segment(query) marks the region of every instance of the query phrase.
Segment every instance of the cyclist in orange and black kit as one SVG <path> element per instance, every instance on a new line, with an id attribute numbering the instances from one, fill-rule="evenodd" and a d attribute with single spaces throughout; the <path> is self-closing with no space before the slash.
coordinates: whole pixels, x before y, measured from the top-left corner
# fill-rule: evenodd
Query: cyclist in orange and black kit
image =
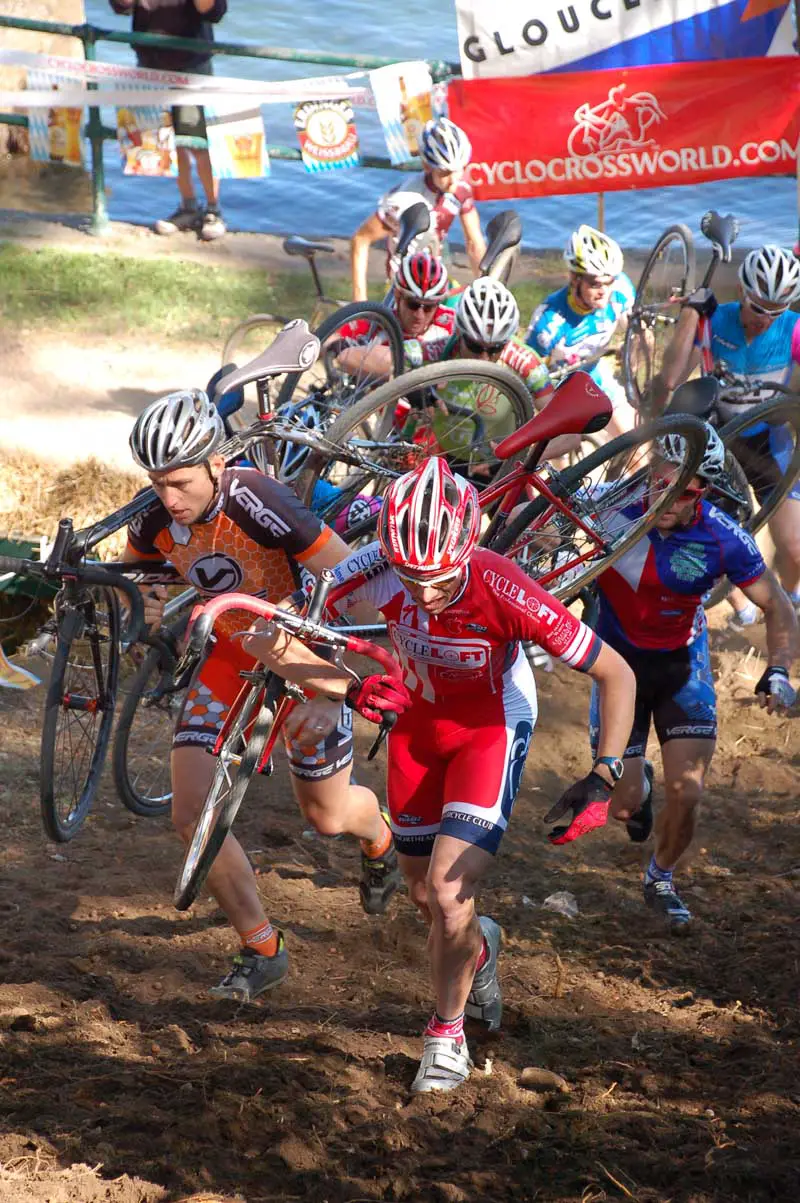
<path id="1" fill-rule="evenodd" d="M 236 591 L 279 601 L 292 594 L 299 584 L 300 566 L 315 576 L 348 556 L 348 546 L 301 503 L 289 488 L 252 468 L 226 468 L 224 458 L 216 453 L 225 436 L 222 420 L 202 390 L 172 393 L 151 404 L 137 419 L 130 441 L 134 459 L 148 474 L 158 500 L 130 523 L 126 560 L 168 559 L 186 580 L 207 596 Z M 382 913 L 400 881 L 390 832 L 371 789 L 351 783 L 352 710 L 321 697 L 295 709 L 284 730 L 294 794 L 307 820 L 322 834 L 350 833 L 362 842 L 361 900 L 367 913 Z M 173 824 L 184 843 L 189 841 L 213 777 L 215 763 L 207 754 L 242 683 L 238 673 L 255 665 L 234 635 L 250 627 L 250 617 L 233 611 L 218 623 L 218 642 L 194 678 L 175 731 L 172 756 Z M 273 929 L 262 906 L 252 867 L 237 840 L 229 834 L 208 877 L 209 888 L 237 932 L 242 946 L 230 970 L 211 995 L 248 1001 L 283 981 L 289 968 L 282 932 Z M 159 625 L 167 591 L 161 586 L 157 596 L 145 597 L 145 616 L 150 624 Z"/>

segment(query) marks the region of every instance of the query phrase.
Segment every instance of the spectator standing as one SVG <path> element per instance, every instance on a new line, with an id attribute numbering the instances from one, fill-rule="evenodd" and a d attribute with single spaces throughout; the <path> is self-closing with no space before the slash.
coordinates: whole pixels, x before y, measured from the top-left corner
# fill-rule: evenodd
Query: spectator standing
<path id="1" fill-rule="evenodd" d="M 133 32 L 157 34 L 198 40 L 197 50 L 184 50 L 139 46 L 136 50 L 139 67 L 211 75 L 213 71 L 213 56 L 207 48 L 214 41 L 212 26 L 223 18 L 227 10 L 227 0 L 108 0 L 116 14 L 131 15 Z M 219 209 L 219 181 L 213 176 L 203 107 L 193 104 L 172 107 L 178 168 L 179 207 L 167 218 L 157 220 L 152 228 L 159 235 L 171 235 L 180 231 L 194 230 L 203 241 L 211 241 L 222 237 L 227 231 Z M 205 210 L 200 209 L 195 195 L 192 171 L 192 156 L 206 197 Z"/>

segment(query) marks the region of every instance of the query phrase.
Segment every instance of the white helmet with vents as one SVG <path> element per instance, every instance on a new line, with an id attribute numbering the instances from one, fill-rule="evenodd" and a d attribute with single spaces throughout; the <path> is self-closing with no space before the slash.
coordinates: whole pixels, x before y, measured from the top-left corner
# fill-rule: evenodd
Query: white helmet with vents
<path id="1" fill-rule="evenodd" d="M 519 329 L 520 313 L 515 297 L 505 285 L 491 277 L 485 276 L 477 279 L 467 286 L 461 296 L 456 312 L 456 324 L 460 333 L 472 341 L 485 347 L 499 346 L 506 343 Z"/>
<path id="2" fill-rule="evenodd" d="M 759 249 L 749 252 L 739 267 L 739 279 L 744 289 L 754 297 L 776 305 L 789 306 L 800 297 L 800 263 L 793 253 L 775 244 L 767 244 Z"/>
<path id="3" fill-rule="evenodd" d="M 151 403 L 138 417 L 131 433 L 129 442 L 134 461 L 147 472 L 164 472 L 180 467 L 186 467 L 205 462 L 218 448 L 226 437 L 223 421 L 217 410 L 203 390 L 194 388 L 171 393 Z"/>
<path id="4" fill-rule="evenodd" d="M 726 462 L 726 452 L 720 436 L 714 428 L 706 423 L 707 441 L 702 460 L 695 473 L 699 478 L 712 484 L 727 483 Z M 686 447 L 684 438 L 676 434 L 666 434 L 657 440 L 656 447 L 659 454 L 665 461 L 681 466 L 685 463 Z"/>

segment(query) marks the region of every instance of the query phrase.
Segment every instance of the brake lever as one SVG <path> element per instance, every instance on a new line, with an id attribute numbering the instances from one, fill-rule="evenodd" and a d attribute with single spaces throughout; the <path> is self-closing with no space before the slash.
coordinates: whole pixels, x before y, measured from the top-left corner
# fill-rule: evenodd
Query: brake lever
<path id="1" fill-rule="evenodd" d="M 398 716 L 396 712 L 390 711 L 386 711 L 380 725 L 378 733 L 374 742 L 367 755 L 367 761 L 373 761 L 389 733 L 396 724 Z"/>

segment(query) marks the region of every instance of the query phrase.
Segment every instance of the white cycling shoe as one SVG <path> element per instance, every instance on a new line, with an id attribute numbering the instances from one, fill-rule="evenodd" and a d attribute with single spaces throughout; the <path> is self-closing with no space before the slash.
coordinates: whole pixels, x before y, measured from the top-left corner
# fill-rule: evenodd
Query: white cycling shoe
<path id="1" fill-rule="evenodd" d="M 425 1036 L 422 1057 L 419 1068 L 411 1087 L 412 1093 L 422 1093 L 436 1091 L 450 1091 L 455 1089 L 468 1079 L 472 1064 L 469 1054 L 466 1039 L 456 1040 L 450 1037 Z"/>

